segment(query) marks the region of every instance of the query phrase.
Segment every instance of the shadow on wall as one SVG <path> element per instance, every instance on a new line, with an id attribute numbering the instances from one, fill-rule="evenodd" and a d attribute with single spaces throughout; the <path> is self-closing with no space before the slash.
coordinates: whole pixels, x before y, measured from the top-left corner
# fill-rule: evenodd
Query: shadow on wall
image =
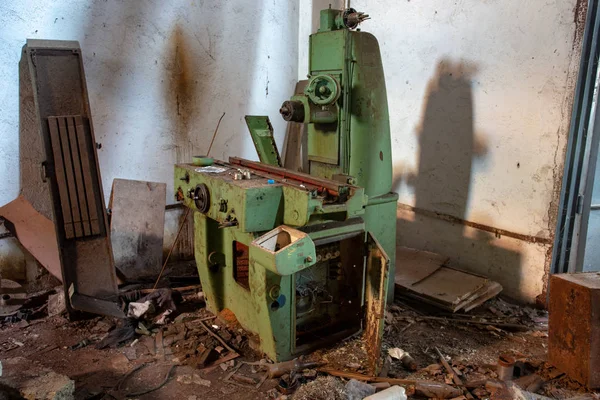
<path id="1" fill-rule="evenodd" d="M 473 163 L 476 159 L 485 157 L 487 152 L 486 144 L 474 130 L 474 111 L 472 89 L 472 78 L 477 70 L 475 65 L 443 59 L 438 64 L 435 76 L 431 78 L 427 87 L 421 123 L 418 129 L 419 155 L 418 169 L 416 173 L 404 173 L 401 163 L 395 166 L 394 189 L 398 188 L 402 181 L 415 190 L 415 212 L 400 208 L 398 212 L 397 228 L 399 245 L 435 252 L 450 257 L 451 265 L 485 275 L 504 284 L 508 275 L 511 282 L 509 287 L 518 289 L 520 285 L 519 269 L 521 264 L 520 253 L 495 246 L 493 242 L 497 239 L 493 233 L 467 227 L 461 223 L 466 219 Z M 403 260 L 398 260 L 399 270 Z M 510 295 L 511 289 L 507 288 Z"/>

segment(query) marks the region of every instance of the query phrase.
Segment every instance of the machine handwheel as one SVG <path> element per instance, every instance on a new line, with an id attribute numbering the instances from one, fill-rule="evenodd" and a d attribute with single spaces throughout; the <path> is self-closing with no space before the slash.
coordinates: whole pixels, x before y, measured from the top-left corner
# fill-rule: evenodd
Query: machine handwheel
<path id="1" fill-rule="evenodd" d="M 197 208 L 201 213 L 205 213 L 209 210 L 210 206 L 210 197 L 209 193 L 208 188 L 205 184 L 200 184 L 196 186 L 194 193 L 194 203 Z"/>

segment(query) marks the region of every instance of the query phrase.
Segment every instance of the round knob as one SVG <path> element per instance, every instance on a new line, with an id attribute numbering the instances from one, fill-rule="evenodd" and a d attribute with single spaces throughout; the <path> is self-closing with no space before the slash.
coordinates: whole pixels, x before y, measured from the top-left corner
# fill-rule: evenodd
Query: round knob
<path id="1" fill-rule="evenodd" d="M 314 104 L 321 105 L 326 105 L 334 103 L 338 99 L 340 94 L 339 85 L 336 79 L 330 75 L 317 75 L 310 80 L 305 90 L 305 93 Z"/>
<path id="2" fill-rule="evenodd" d="M 305 117 L 304 106 L 301 101 L 285 101 L 282 105 L 280 109 L 280 113 L 284 120 L 292 122 L 303 122 Z"/>
<path id="3" fill-rule="evenodd" d="M 195 187 L 193 199 L 194 199 L 194 203 L 199 212 L 205 213 L 209 210 L 210 206 L 210 197 L 207 185 L 203 184 L 200 184 Z"/>

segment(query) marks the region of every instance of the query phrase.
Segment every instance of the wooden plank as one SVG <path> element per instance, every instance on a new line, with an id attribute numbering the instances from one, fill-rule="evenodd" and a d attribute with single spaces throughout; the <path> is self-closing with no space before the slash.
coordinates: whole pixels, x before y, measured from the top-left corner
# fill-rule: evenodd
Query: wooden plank
<path id="1" fill-rule="evenodd" d="M 443 303 L 452 308 L 453 311 L 457 311 L 456 307 L 459 305 L 462 299 L 467 297 L 487 284 L 488 280 L 462 272 L 442 267 L 432 274 L 420 282 L 405 289 L 416 294 L 426 296 L 438 302 Z"/>
<path id="2" fill-rule="evenodd" d="M 74 122 L 74 117 L 65 117 L 67 125 L 67 134 L 69 138 L 70 147 L 72 158 L 75 181 L 76 189 L 76 193 L 82 218 L 82 224 L 84 235 L 87 236 L 91 235 L 91 229 L 89 219 L 88 208 L 86 198 L 86 189 L 82 174 L 81 161 L 77 139 L 77 135 Z"/>
<path id="3" fill-rule="evenodd" d="M 503 288 L 499 283 L 491 281 L 486 287 L 485 292 L 481 293 L 476 300 L 474 300 L 468 304 L 464 306 L 464 311 L 467 312 L 480 305 L 499 294 Z"/>
<path id="4" fill-rule="evenodd" d="M 64 170 L 66 178 L 68 194 L 69 194 L 69 199 L 75 234 L 76 237 L 83 237 L 83 231 L 81 221 L 81 215 L 77 195 L 77 191 L 73 169 L 73 166 L 65 119 L 64 117 L 58 117 L 58 128 L 63 156 Z"/>
<path id="5" fill-rule="evenodd" d="M 488 299 L 498 294 L 503 289 L 500 285 L 486 278 L 453 268 L 444 266 L 447 260 L 445 257 L 432 253 L 411 249 L 402 248 L 398 250 L 398 267 L 396 271 L 395 281 L 397 289 L 410 297 L 414 297 L 454 312 L 477 303 L 484 297 Z"/>
<path id="6" fill-rule="evenodd" d="M 65 174 L 65 170 L 62 153 L 62 148 L 58 126 L 58 121 L 56 117 L 48 117 L 48 123 L 54 160 L 55 177 L 58 188 L 63 221 L 66 239 L 72 239 L 75 235 L 72 213 Z"/>
<path id="7" fill-rule="evenodd" d="M 98 194 L 94 185 L 95 168 L 92 168 L 92 159 L 95 155 L 89 150 L 94 148 L 90 146 L 89 134 L 84 125 L 84 119 L 80 116 L 75 116 L 75 125 L 79 150 L 81 157 L 81 161 L 82 173 L 86 190 L 86 197 L 92 234 L 101 234 L 100 221 L 98 214 L 98 203 L 97 196 Z"/>
<path id="8" fill-rule="evenodd" d="M 409 287 L 421 281 L 429 276 L 439 269 L 447 262 L 448 258 L 435 253 L 423 251 L 405 247 L 397 248 L 397 255 L 396 257 L 398 265 L 396 276 L 396 283 Z"/>

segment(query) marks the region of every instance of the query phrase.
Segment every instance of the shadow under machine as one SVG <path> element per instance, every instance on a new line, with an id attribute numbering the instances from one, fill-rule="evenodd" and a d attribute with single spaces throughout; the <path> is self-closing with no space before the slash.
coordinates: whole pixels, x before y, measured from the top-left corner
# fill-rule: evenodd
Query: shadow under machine
<path id="1" fill-rule="evenodd" d="M 308 173 L 282 168 L 267 117 L 246 116 L 247 123 L 262 162 L 255 162 L 235 157 L 206 166 L 180 164 L 175 166 L 176 197 L 194 211 L 195 247 L 196 260 L 208 307 L 212 312 L 231 309 L 243 327 L 259 335 L 261 348 L 272 360 L 283 361 L 363 331 L 368 355 L 368 368 L 374 371 L 378 368 L 386 300 L 392 291 L 394 267 L 397 194 L 391 192 L 392 176 L 390 130 L 385 83 L 378 43 L 373 35 L 355 29 L 367 16 L 352 9 L 320 11 L 320 31 L 310 36 L 309 79 L 303 92 L 283 103 L 280 112 L 284 120 L 306 124 Z"/>

